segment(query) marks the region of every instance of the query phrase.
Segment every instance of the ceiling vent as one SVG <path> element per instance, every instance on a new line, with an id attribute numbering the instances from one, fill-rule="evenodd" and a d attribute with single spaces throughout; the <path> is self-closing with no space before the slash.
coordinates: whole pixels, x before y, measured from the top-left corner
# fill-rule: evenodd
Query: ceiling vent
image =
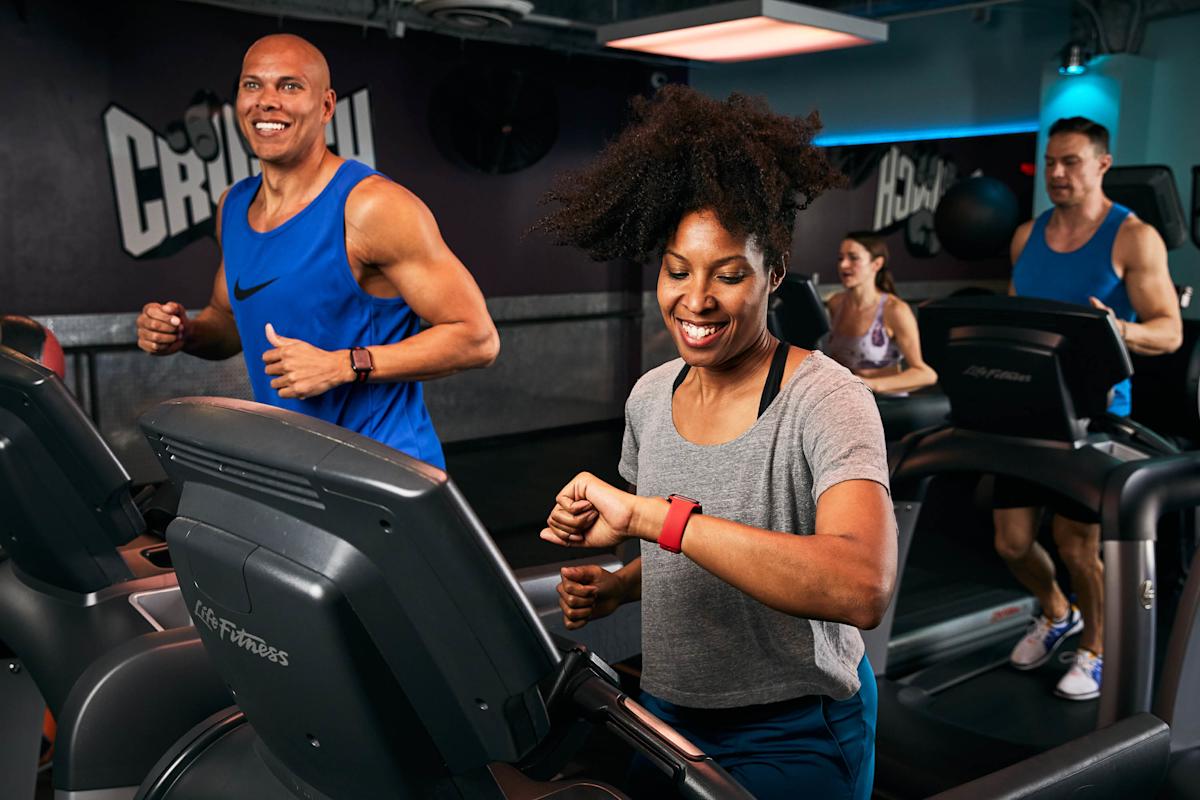
<path id="1" fill-rule="evenodd" d="M 533 3 L 526 0 L 415 0 L 414 7 L 428 16 L 439 22 L 476 30 L 500 27 L 511 27 L 513 23 L 526 17 L 534 8 Z"/>

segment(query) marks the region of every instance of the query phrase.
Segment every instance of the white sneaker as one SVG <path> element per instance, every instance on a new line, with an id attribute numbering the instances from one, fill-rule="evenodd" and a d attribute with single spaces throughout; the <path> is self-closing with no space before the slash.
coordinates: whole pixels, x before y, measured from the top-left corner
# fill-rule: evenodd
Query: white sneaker
<path id="1" fill-rule="evenodd" d="M 1010 656 L 1010 662 L 1016 669 L 1027 670 L 1037 668 L 1048 662 L 1055 651 L 1068 637 L 1082 630 L 1083 622 L 1079 609 L 1071 604 L 1069 612 L 1064 620 L 1052 621 L 1043 613 L 1032 623 L 1028 632 L 1015 646 Z"/>
<path id="2" fill-rule="evenodd" d="M 1065 653 L 1060 657 L 1066 662 L 1068 655 L 1073 662 L 1071 667 L 1056 686 L 1055 693 L 1060 697 L 1071 700 L 1087 700 L 1099 697 L 1103 663 L 1103 657 L 1081 647 L 1073 653 Z"/>

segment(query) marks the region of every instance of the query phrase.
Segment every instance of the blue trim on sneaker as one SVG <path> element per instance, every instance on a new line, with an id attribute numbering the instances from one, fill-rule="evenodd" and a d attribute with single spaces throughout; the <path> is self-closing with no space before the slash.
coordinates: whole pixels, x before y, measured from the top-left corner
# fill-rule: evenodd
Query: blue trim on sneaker
<path id="1" fill-rule="evenodd" d="M 1043 645 L 1048 651 L 1047 658 L 1072 632 L 1072 628 L 1077 625 L 1082 629 L 1082 618 L 1081 613 L 1076 607 L 1072 606 L 1063 622 L 1052 624 L 1043 641 Z"/>
<path id="2" fill-rule="evenodd" d="M 1010 660 L 1011 665 L 1016 669 L 1026 671 L 1038 668 L 1049 662 L 1055 652 L 1067 638 L 1083 630 L 1084 625 L 1081 612 L 1076 606 L 1072 604 L 1066 619 L 1058 623 L 1052 622 L 1042 642 L 1045 653 L 1036 660 L 1027 664 L 1020 664 Z"/>
<path id="3" fill-rule="evenodd" d="M 1091 657 L 1090 668 L 1086 676 L 1096 684 L 1095 690 L 1083 693 L 1075 694 L 1067 692 L 1062 689 L 1063 682 L 1078 665 L 1077 655 L 1080 651 L 1071 651 L 1060 656 L 1060 660 L 1069 660 L 1073 662 L 1071 667 L 1055 687 L 1055 694 L 1061 698 L 1074 701 L 1083 701 L 1096 699 L 1100 696 L 1102 684 L 1103 655 L 1087 650 Z"/>

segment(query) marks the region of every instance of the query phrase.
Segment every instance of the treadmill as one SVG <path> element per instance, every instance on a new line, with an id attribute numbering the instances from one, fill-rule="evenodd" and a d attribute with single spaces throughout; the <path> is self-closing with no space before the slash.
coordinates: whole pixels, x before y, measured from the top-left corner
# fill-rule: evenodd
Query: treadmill
<path id="1" fill-rule="evenodd" d="M 1155 526 L 1162 513 L 1200 503 L 1200 454 L 1178 454 L 1153 433 L 1135 423 L 1105 415 L 1108 388 L 1131 373 L 1129 355 L 1111 319 L 1102 311 L 1050 301 L 1008 297 L 974 297 L 940 300 L 923 307 L 920 320 L 923 346 L 951 402 L 950 424 L 907 436 L 893 464 L 892 491 L 899 521 L 926 514 L 927 489 L 936 476 L 998 474 L 1024 478 L 1101 513 L 1106 598 L 1105 619 L 1106 665 L 1099 702 L 1066 702 L 1051 694 L 1057 676 L 1049 666 L 1027 674 L 1009 668 L 1006 658 L 1016 638 L 950 657 L 903 675 L 889 668 L 887 642 L 896 626 L 890 613 L 878 629 L 863 633 L 879 681 L 876 792 L 882 798 L 924 797 L 1000 769 L 1150 708 L 1154 672 L 1156 596 Z M 909 577 L 905 565 L 915 547 L 911 532 L 925 533 L 919 524 L 899 526 L 897 602 L 902 607 Z M 952 541 L 965 530 L 953 527 L 940 533 Z"/>
<path id="2" fill-rule="evenodd" d="M 166 531 L 182 592 L 205 649 L 238 704 L 215 715 L 179 739 L 151 771 L 136 795 L 137 800 L 352 800 L 378 798 L 617 800 L 623 792 L 594 778 L 551 781 L 592 725 L 608 729 L 670 776 L 683 797 L 695 800 L 751 798 L 722 768 L 623 693 L 614 672 L 588 649 L 549 636 L 495 545 L 446 473 L 360 435 L 307 416 L 240 400 L 187 398 L 161 404 L 143 416 L 140 423 L 163 467 L 181 492 L 178 514 Z"/>
<path id="3" fill-rule="evenodd" d="M 47 707 L 57 722 L 53 779 L 58 800 L 122 800 L 129 798 L 169 743 L 198 722 L 229 703 L 228 692 L 211 669 L 185 609 L 164 542 L 151 534 L 131 492 L 130 478 L 65 386 L 52 371 L 11 348 L 0 345 L 0 542 L 6 555 L 0 561 L 0 793 L 6 800 L 33 800 L 43 717 Z"/>

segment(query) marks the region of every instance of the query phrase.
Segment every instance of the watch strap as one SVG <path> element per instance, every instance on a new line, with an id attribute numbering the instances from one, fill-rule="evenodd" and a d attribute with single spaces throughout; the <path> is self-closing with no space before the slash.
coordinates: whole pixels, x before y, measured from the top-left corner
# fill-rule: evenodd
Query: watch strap
<path id="1" fill-rule="evenodd" d="M 681 552 L 683 534 L 692 513 L 703 513 L 700 502 L 678 494 L 673 494 L 668 497 L 669 507 L 658 542 L 661 549 L 677 554 Z"/>
<path id="2" fill-rule="evenodd" d="M 366 347 L 358 346 L 354 346 L 350 350 L 351 367 L 355 374 L 355 382 L 360 383 L 365 382 L 374 368 L 373 358 L 370 352 Z"/>

